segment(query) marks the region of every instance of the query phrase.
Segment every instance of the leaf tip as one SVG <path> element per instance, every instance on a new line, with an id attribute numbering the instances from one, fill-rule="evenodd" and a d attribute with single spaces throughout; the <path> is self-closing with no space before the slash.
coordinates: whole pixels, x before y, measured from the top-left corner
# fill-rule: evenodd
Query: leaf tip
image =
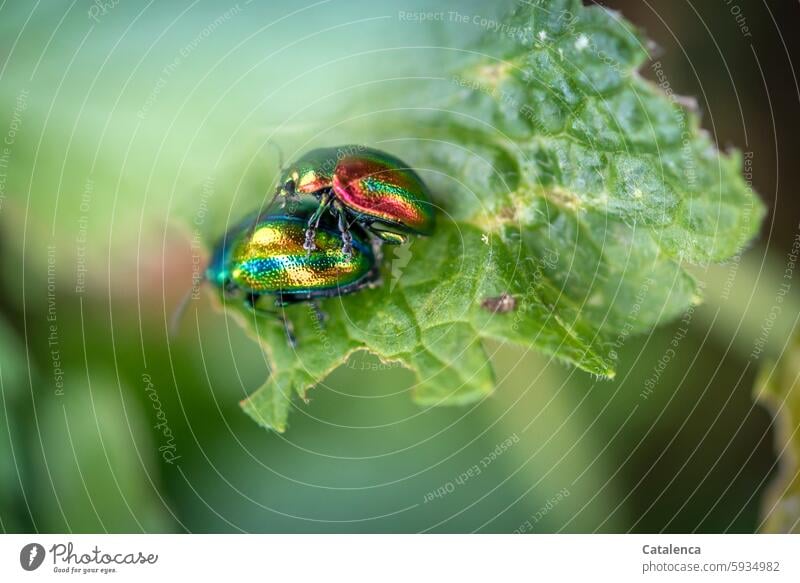
<path id="1" fill-rule="evenodd" d="M 268 417 L 263 414 L 261 409 L 251 400 L 253 399 L 249 397 L 240 401 L 239 404 L 242 410 L 261 427 L 282 434 L 287 430 L 286 415 L 274 414 Z"/>

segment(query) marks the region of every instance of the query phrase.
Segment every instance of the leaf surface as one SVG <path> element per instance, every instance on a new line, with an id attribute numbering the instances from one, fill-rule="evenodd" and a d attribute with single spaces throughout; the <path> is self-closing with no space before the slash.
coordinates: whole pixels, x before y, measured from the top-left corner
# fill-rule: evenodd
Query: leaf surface
<path id="1" fill-rule="evenodd" d="M 543 0 L 522 4 L 505 20 L 507 35 L 489 31 L 447 82 L 434 84 L 423 105 L 401 121 L 413 137 L 413 147 L 402 156 L 422 171 L 439 208 L 438 228 L 432 237 L 415 239 L 407 248 L 384 247 L 383 286 L 325 302 L 328 319 L 322 326 L 308 307 L 296 306 L 285 310 L 297 330 L 298 349 L 288 349 L 279 323 L 245 314 L 243 318 L 267 351 L 274 372 L 265 385 L 242 403 L 244 410 L 263 426 L 283 432 L 294 394 L 301 397 L 356 350 L 365 349 L 388 361 L 397 361 L 415 372 L 417 381 L 410 394 L 421 405 L 462 405 L 480 400 L 494 389 L 494 377 L 483 340 L 489 338 L 530 347 L 601 377 L 614 377 L 617 349 L 633 335 L 677 316 L 700 299 L 697 283 L 686 270 L 689 264 L 724 260 L 736 254 L 757 232 L 765 209 L 741 176 L 742 158 L 739 153 L 721 154 L 686 101 L 646 80 L 636 72 L 648 58 L 644 39 L 618 13 L 568 0 Z M 495 312 L 483 306 L 485 301 L 503 294 L 513 297 L 513 310 Z"/>

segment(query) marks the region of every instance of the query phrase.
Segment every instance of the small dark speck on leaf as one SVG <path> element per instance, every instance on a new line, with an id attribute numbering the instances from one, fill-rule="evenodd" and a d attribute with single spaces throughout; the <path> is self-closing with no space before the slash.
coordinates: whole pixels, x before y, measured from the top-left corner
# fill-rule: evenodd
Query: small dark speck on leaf
<path id="1" fill-rule="evenodd" d="M 509 206 L 507 206 L 500 209 L 499 213 L 498 213 L 501 218 L 509 221 L 515 219 L 516 215 L 516 212 L 514 208 Z"/>
<path id="2" fill-rule="evenodd" d="M 513 296 L 505 292 L 496 297 L 489 297 L 484 299 L 481 304 L 481 307 L 488 311 L 495 313 L 506 313 L 512 311 L 516 308 L 516 301 Z"/>

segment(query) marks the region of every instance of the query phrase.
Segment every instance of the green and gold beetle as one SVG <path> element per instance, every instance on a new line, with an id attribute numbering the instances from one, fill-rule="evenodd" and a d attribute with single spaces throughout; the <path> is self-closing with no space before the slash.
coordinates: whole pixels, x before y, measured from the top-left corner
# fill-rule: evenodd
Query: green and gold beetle
<path id="1" fill-rule="evenodd" d="M 263 298 L 272 297 L 276 308 L 299 302 L 313 302 L 321 319 L 321 313 L 315 302 L 319 299 L 350 294 L 377 283 L 379 276 L 379 251 L 372 244 L 365 232 L 356 225 L 350 232 L 350 253 L 343 252 L 343 240 L 337 224 L 329 218 L 318 223 L 315 249 L 308 251 L 304 246 L 308 221 L 318 207 L 312 200 L 283 209 L 268 208 L 265 212 L 247 219 L 230 229 L 215 247 L 203 279 L 220 290 L 225 302 L 240 301 L 252 311 L 279 316 L 278 312 L 265 306 Z M 295 342 L 290 322 L 282 317 L 289 341 L 293 346 Z M 174 332 L 189 295 L 175 313 L 172 328 Z"/>

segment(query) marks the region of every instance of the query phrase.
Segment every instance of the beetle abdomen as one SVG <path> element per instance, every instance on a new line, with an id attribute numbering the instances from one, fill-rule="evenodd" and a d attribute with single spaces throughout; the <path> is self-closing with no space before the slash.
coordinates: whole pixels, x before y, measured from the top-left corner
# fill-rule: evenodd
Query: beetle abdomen
<path id="1" fill-rule="evenodd" d="M 333 186 L 336 196 L 348 207 L 361 215 L 387 224 L 399 226 L 425 236 L 433 231 L 435 214 L 426 187 L 418 175 L 402 161 L 386 153 L 372 149 L 364 149 L 356 154 L 343 157 L 338 163 L 333 178 Z"/>
<path id="2" fill-rule="evenodd" d="M 346 256 L 341 252 L 342 240 L 338 233 L 326 229 L 318 231 L 316 241 L 317 248 L 309 253 L 303 247 L 306 225 L 304 220 L 293 217 L 268 217 L 258 223 L 249 235 L 241 240 L 232 250 L 230 261 L 231 280 L 239 287 L 248 292 L 288 295 L 296 294 L 311 297 L 319 295 L 330 295 L 331 289 L 343 293 L 367 279 L 373 270 L 375 260 L 371 247 L 359 237 L 354 237 L 354 248 L 351 256 Z"/>

